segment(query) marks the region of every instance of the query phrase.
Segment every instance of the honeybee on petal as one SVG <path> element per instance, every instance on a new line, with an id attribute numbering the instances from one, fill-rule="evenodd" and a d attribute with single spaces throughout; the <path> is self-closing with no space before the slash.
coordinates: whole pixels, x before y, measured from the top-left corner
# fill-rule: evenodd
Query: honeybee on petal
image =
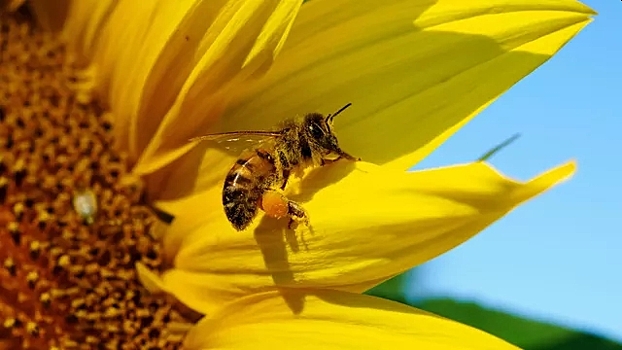
<path id="1" fill-rule="evenodd" d="M 271 131 L 239 131 L 211 134 L 190 139 L 190 141 L 213 141 L 230 146 L 242 142 L 250 142 L 249 147 L 243 150 L 225 178 L 222 193 L 222 203 L 227 218 L 236 230 L 241 231 L 250 225 L 261 208 L 268 216 L 276 218 L 289 217 L 288 229 L 295 223 L 309 224 L 308 214 L 300 204 L 287 198 L 283 192 L 292 174 L 301 175 L 306 169 L 318 167 L 344 159 L 352 161 L 361 160 L 341 150 L 332 128 L 334 118 L 351 105 L 351 102 L 334 113 L 326 116 L 319 113 L 309 113 L 304 116 L 284 120 L 278 129 Z"/>

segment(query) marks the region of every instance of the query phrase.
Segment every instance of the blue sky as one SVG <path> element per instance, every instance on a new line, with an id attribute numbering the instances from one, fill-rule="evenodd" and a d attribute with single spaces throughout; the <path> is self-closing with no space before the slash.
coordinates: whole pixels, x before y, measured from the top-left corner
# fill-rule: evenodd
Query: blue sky
<path id="1" fill-rule="evenodd" d="M 520 139 L 490 160 L 501 171 L 513 177 L 525 180 L 551 167 L 570 159 L 578 159 L 579 169 L 574 178 L 520 207 L 470 241 L 423 266 L 419 278 L 409 291 L 412 296 L 428 293 L 481 302 L 485 305 L 531 317 L 591 331 L 622 341 L 622 161 L 622 17 L 622 2 L 615 0 L 586 0 L 585 3 L 600 13 L 595 20 L 548 62 L 515 86 L 416 168 L 429 167 L 470 161 L 516 132 L 523 133 Z"/>

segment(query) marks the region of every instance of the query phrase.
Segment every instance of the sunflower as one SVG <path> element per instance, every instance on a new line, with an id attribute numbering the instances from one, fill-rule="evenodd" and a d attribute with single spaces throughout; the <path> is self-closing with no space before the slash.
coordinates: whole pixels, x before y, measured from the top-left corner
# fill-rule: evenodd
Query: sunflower
<path id="1" fill-rule="evenodd" d="M 394 276 L 458 246 L 519 205 L 574 174 L 575 162 L 566 163 L 525 182 L 513 181 L 482 162 L 411 172 L 406 172 L 507 89 L 547 60 L 590 21 L 593 10 L 575 1 L 440 1 L 394 0 L 385 2 L 344 0 L 280 1 L 53 1 L 33 0 L 25 7 L 15 0 L 4 4 L 11 14 L 2 14 L 0 120 L 3 151 L 0 160 L 0 258 L 3 284 L 0 294 L 0 348 L 90 348 L 161 349 L 252 348 L 286 345 L 304 349 L 331 348 L 514 348 L 509 344 L 478 330 L 417 309 L 360 293 Z M 339 116 L 335 126 L 343 149 L 365 160 L 357 163 L 340 162 L 313 170 L 288 185 L 287 195 L 303 204 L 312 224 L 288 231 L 286 222 L 258 216 L 246 231 L 236 232 L 224 216 L 220 199 L 223 179 L 236 158 L 206 143 L 188 143 L 188 138 L 222 130 L 268 129 L 285 117 L 314 111 L 328 113 L 350 101 L 354 105 Z"/>

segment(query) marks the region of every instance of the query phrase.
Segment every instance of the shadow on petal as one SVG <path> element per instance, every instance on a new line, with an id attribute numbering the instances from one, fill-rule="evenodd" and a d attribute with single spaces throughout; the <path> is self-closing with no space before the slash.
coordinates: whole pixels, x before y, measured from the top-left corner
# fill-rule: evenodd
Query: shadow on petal
<path id="1" fill-rule="evenodd" d="M 174 268 L 165 272 L 163 280 L 168 290 L 189 306 L 203 313 L 210 313 L 222 303 L 246 295 L 280 288 L 313 289 L 335 289 L 360 293 L 384 280 L 429 260 L 463 243 L 523 202 L 543 192 L 569 177 L 575 170 L 575 163 L 565 164 L 525 182 L 517 182 L 503 176 L 485 163 L 475 163 L 409 173 L 389 169 L 358 161 L 353 169 L 346 163 L 326 166 L 298 183 L 292 184 L 292 192 L 313 193 L 311 200 L 301 203 L 308 212 L 312 230 L 301 225 L 294 231 L 287 230 L 287 220 L 276 220 L 259 215 L 247 230 L 236 232 L 223 214 L 220 188 L 213 188 L 203 194 L 167 204 L 175 209 L 176 218 L 164 238 L 166 255 L 172 257 Z"/>

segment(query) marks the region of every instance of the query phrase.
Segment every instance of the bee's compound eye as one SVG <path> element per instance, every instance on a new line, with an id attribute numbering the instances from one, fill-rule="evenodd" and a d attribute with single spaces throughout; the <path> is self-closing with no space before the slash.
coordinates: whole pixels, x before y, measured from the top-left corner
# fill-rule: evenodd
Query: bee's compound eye
<path id="1" fill-rule="evenodd" d="M 262 207 L 265 213 L 269 216 L 278 219 L 284 217 L 288 214 L 288 210 L 287 199 L 282 194 L 275 191 L 266 191 L 262 197 Z"/>
<path id="2" fill-rule="evenodd" d="M 325 134 L 321 127 L 321 126 L 316 123 L 311 123 L 308 128 L 311 133 L 312 137 L 316 139 L 321 139 Z"/>

